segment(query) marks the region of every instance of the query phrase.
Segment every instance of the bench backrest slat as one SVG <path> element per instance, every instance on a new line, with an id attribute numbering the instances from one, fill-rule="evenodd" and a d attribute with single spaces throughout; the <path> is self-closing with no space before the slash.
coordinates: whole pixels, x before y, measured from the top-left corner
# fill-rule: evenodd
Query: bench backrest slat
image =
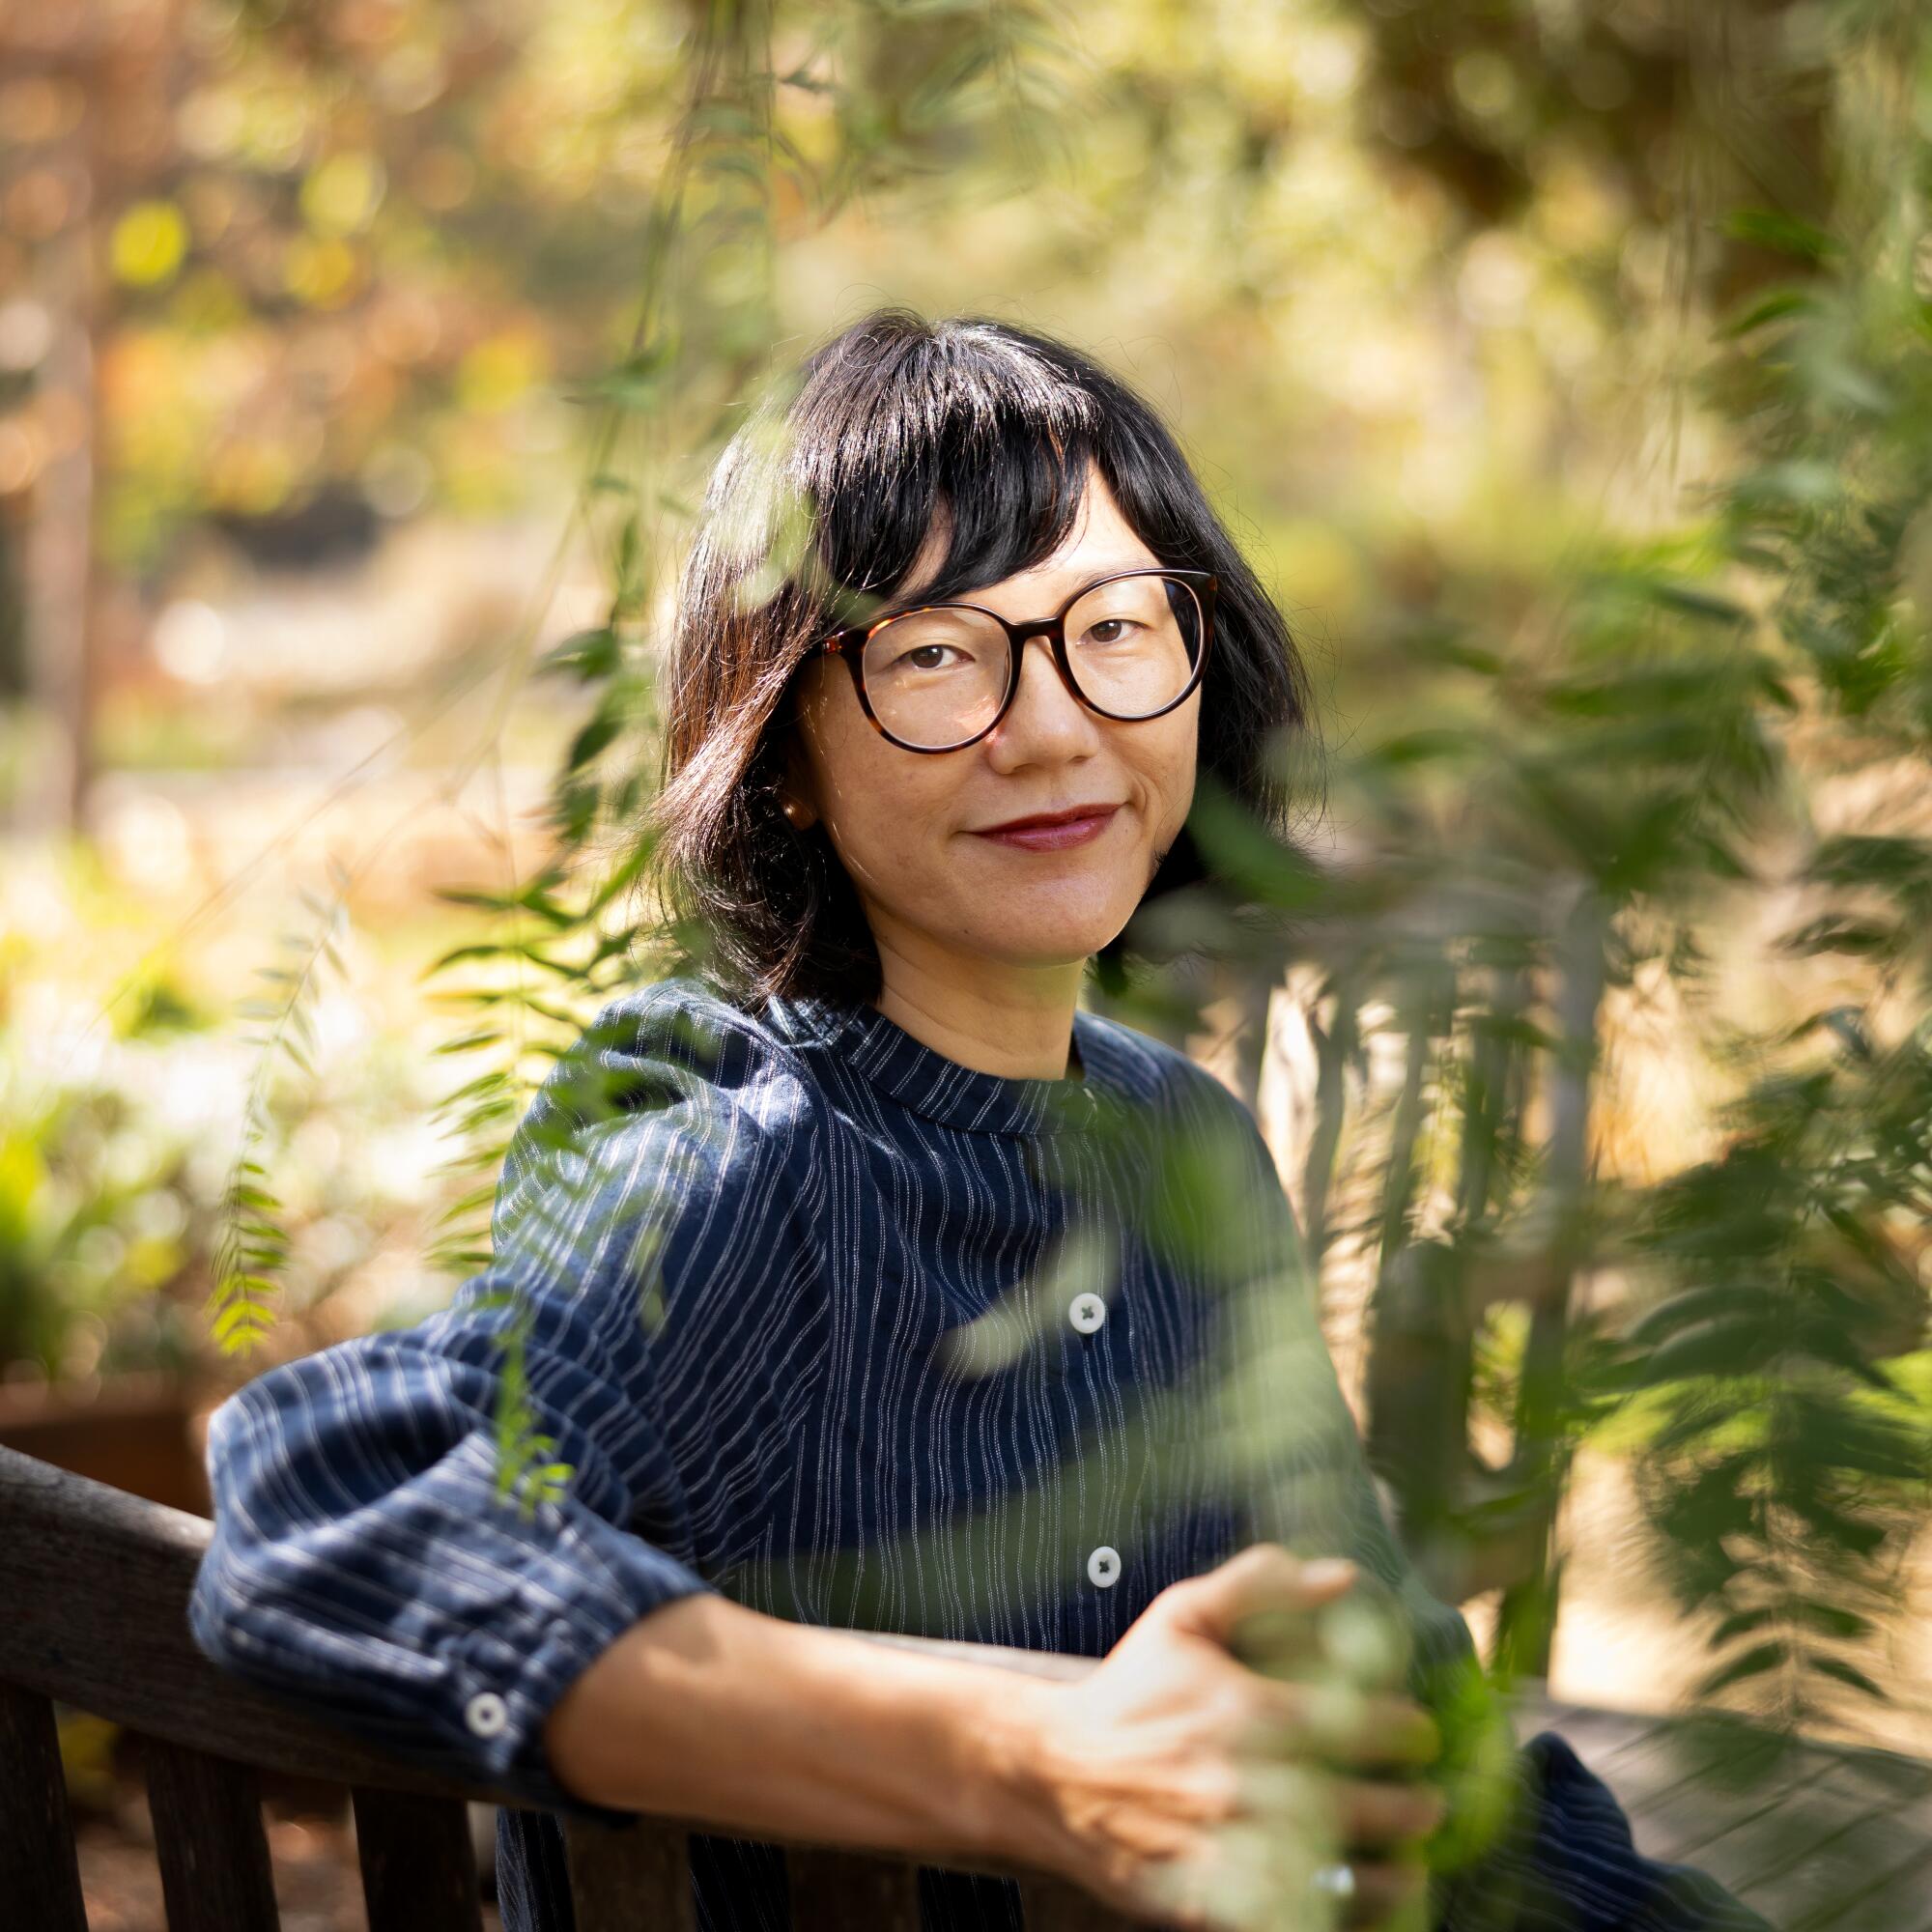
<path id="1" fill-rule="evenodd" d="M 785 1853 L 794 1932 L 841 1932 L 855 1924 L 885 1932 L 920 1932 L 921 1921 L 917 1867 L 834 1849 L 804 1851 L 792 1849 Z"/>
<path id="2" fill-rule="evenodd" d="M 357 1847 L 369 1932 L 480 1932 L 481 1918 L 478 1884 L 467 1804 L 457 1800 L 358 1788 L 352 1794 Z"/>
<path id="3" fill-rule="evenodd" d="M 162 1740 L 147 1739 L 146 1746 L 147 1782 L 169 1932 L 278 1932 L 279 1922 L 262 1809 L 259 1777 L 253 1767 Z"/>
<path id="4" fill-rule="evenodd" d="M 640 1815 L 632 1823 L 613 1825 L 575 1815 L 564 1820 L 567 1861 L 577 1932 L 638 1932 L 641 1926 L 656 1932 L 696 1932 L 689 1857 L 689 1832 L 680 1824 Z"/>
<path id="5" fill-rule="evenodd" d="M 1128 1932 L 1129 1925 L 1143 1926 L 1143 1920 L 1130 1920 L 1080 1888 L 1057 1879 L 1027 1877 L 1019 1881 L 1024 1924 L 1029 1932 Z"/>
<path id="6" fill-rule="evenodd" d="M 52 1702 L 43 1695 L 0 1682 L 0 1897 L 14 1922 L 56 1932 L 88 1932 Z"/>

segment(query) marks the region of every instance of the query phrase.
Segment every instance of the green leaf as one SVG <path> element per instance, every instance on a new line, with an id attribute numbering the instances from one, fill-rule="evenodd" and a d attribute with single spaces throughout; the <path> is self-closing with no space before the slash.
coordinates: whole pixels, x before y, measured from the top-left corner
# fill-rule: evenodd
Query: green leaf
<path id="1" fill-rule="evenodd" d="M 1652 600 L 1664 609 L 1695 618 L 1731 624 L 1749 622 L 1751 612 L 1734 600 L 1693 584 L 1652 580 L 1645 586 Z"/>
<path id="2" fill-rule="evenodd" d="M 1732 1613 L 1721 1620 L 1707 1638 L 1707 1648 L 1719 1649 L 1726 1647 L 1740 1636 L 1751 1634 L 1776 1618 L 1776 1612 L 1767 1605 Z"/>
<path id="3" fill-rule="evenodd" d="M 584 684 L 612 676 L 621 667 L 621 645 L 615 633 L 608 624 L 571 634 L 538 659 L 531 675 L 568 675 Z"/>
<path id="4" fill-rule="evenodd" d="M 1771 1641 L 1756 1646 L 1729 1663 L 1708 1675 L 1697 1687 L 1697 1695 L 1714 1698 L 1735 1686 L 1785 1665 L 1789 1656 L 1788 1646 L 1778 1641 Z"/>
<path id="5" fill-rule="evenodd" d="M 1210 866 L 1233 884 L 1264 902 L 1304 910 L 1316 903 L 1322 890 L 1323 879 L 1305 853 L 1275 838 L 1250 810 L 1204 773 L 1187 821 Z"/>
<path id="6" fill-rule="evenodd" d="M 1839 1605 L 1804 1598 L 1791 1606 L 1798 1620 L 1829 1635 L 1849 1640 L 1868 1634 L 1872 1628 L 1868 1618 Z"/>
<path id="7" fill-rule="evenodd" d="M 626 721 L 620 708 L 607 702 L 582 725 L 575 736 L 567 753 L 565 769 L 574 772 L 589 762 L 618 737 Z"/>
<path id="8" fill-rule="evenodd" d="M 1757 246 L 1819 265 L 1838 254 L 1838 243 L 1827 231 L 1784 211 L 1765 209 L 1732 211 L 1719 224 L 1725 234 Z"/>
<path id="9" fill-rule="evenodd" d="M 431 1049 L 433 1055 L 445 1056 L 467 1052 L 482 1046 L 494 1044 L 503 1039 L 504 1036 L 499 1030 L 486 1029 L 464 1035 L 439 1044 Z"/>
<path id="10" fill-rule="evenodd" d="M 1715 332 L 1716 340 L 1734 341 L 1771 323 L 1817 313 L 1818 303 L 1813 296 L 1797 288 L 1772 291 L 1752 298 L 1737 315 L 1718 327 Z"/>
<path id="11" fill-rule="evenodd" d="M 1818 1674 L 1853 1688 L 1873 1700 L 1889 1702 L 1889 1694 L 1863 1671 L 1848 1662 L 1829 1655 L 1813 1654 L 1804 1659 L 1805 1667 Z"/>

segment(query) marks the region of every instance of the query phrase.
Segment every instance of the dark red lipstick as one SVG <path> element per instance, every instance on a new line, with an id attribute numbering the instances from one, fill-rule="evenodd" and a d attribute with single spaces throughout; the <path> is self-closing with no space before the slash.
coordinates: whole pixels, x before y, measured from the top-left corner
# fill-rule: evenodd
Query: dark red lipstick
<path id="1" fill-rule="evenodd" d="M 1081 845 L 1098 837 L 1112 820 L 1119 805 L 1088 804 L 1013 819 L 989 828 L 976 828 L 977 835 L 1027 850 L 1055 851 Z"/>

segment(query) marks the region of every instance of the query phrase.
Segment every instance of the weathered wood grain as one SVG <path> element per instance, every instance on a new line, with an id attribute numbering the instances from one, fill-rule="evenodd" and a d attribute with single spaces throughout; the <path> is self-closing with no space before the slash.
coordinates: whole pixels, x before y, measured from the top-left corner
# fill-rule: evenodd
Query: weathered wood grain
<path id="1" fill-rule="evenodd" d="M 462 1801 L 359 1789 L 353 1794 L 356 1842 L 369 1932 L 481 1932 L 479 1889 L 467 1806 Z"/>
<path id="2" fill-rule="evenodd" d="M 1517 1737 L 1524 1742 L 1541 1730 L 1554 1730 L 1564 1737 L 1593 1769 L 1650 1733 L 1655 1720 L 1628 1713 L 1576 1705 L 1548 1697 L 1535 1684 L 1521 1687 L 1514 1713 Z"/>
<path id="3" fill-rule="evenodd" d="M 55 1719 L 49 1699 L 38 1693 L 0 1684 L 0 1897 L 19 1923 L 54 1932 L 88 1932 Z"/>
<path id="4" fill-rule="evenodd" d="M 568 1869 L 578 1932 L 695 1932 L 696 1914 L 690 1871 L 687 1829 L 641 1815 L 630 1823 L 612 1826 L 591 1818 L 570 1817 L 564 1825 Z"/>
<path id="5" fill-rule="evenodd" d="M 860 1924 L 880 1932 L 920 1932 L 918 1866 L 901 1861 L 831 1849 L 788 1848 L 786 1858 L 794 1932 L 847 1932 L 847 1928 Z"/>
<path id="6" fill-rule="evenodd" d="M 195 1647 L 185 1620 L 185 1604 L 212 1526 L 202 1519 L 156 1505 L 0 1447 L 0 1599 L 9 1608 L 0 1622 L 0 1680 L 21 1685 L 150 1736 L 258 1766 L 351 1785 L 463 1797 L 465 1788 L 368 1749 L 347 1734 L 314 1722 L 215 1667 Z"/>
<path id="7" fill-rule="evenodd" d="M 1881 1923 L 1853 1912 L 1849 1902 L 1921 1860 L 1927 1847 L 1927 1816 L 1921 1807 L 1897 1803 L 1899 1794 L 1856 1761 L 1840 1760 L 1822 1774 L 1801 1778 L 1772 1817 L 1747 1820 L 1701 1849 L 1696 1862 L 1781 1925 L 1821 1917 L 1848 1927 Z"/>
<path id="8" fill-rule="evenodd" d="M 1703 1869 L 1786 1932 L 1932 1932 L 1932 1765 L 1893 1753 L 1811 1742 L 1739 1735 L 1729 1742 L 1752 1763 L 1713 1764 L 1711 1740 L 1689 1721 L 1662 1715 L 1583 1712 L 1532 1699 L 1520 1714 L 1519 1734 L 1552 1728 L 1569 1739 L 1590 1769 L 1606 1781 L 1632 1818 L 1637 1847 L 1648 1856 Z"/>
<path id="9" fill-rule="evenodd" d="M 1022 1879 L 1020 1887 L 1024 1922 L 1028 1932 L 1116 1932 L 1132 1924 L 1140 1932 L 1148 1932 L 1148 1921 L 1130 1920 L 1080 1888 L 1066 1882 L 1044 1878 Z"/>
<path id="10" fill-rule="evenodd" d="M 260 1799 L 259 1779 L 255 1768 L 160 1740 L 148 1739 L 146 1754 L 148 1788 L 169 1932 L 277 1932 L 279 1921 Z"/>
<path id="11" fill-rule="evenodd" d="M 1808 1908 L 1799 1905 L 1795 1916 L 1780 1905 L 1777 1909 L 1781 1932 L 1932 1932 L 1932 1841 L 1921 1840 L 1918 1851 L 1902 1865 L 1862 1880 L 1853 1880 L 1848 1889 L 1834 1891 Z"/>

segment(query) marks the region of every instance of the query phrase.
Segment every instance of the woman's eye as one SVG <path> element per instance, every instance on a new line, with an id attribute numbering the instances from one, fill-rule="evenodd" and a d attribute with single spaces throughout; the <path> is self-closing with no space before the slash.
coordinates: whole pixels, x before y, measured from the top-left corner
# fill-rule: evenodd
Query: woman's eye
<path id="1" fill-rule="evenodd" d="M 1082 641 L 1109 644 L 1122 640 L 1127 632 L 1139 628 L 1132 620 L 1123 618 L 1102 619 L 1088 627 Z"/>
<path id="2" fill-rule="evenodd" d="M 908 667 L 915 669 L 929 670 L 943 668 L 941 654 L 954 647 L 938 643 L 926 643 L 911 647 L 895 659 L 895 667 Z"/>

